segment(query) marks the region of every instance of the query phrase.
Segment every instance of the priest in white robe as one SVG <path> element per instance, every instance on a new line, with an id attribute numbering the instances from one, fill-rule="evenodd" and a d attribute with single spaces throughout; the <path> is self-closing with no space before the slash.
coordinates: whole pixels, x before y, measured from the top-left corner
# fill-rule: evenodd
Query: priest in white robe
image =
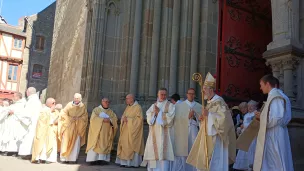
<path id="1" fill-rule="evenodd" d="M 245 170 L 252 169 L 254 158 L 256 142 L 256 138 L 251 144 L 248 150 L 249 151 L 238 150 L 238 151 L 235 163 L 234 162 L 233 168 L 239 170 Z M 241 132 L 244 132 L 245 130 L 253 120 L 255 116 L 255 114 L 257 107 L 258 103 L 256 101 L 252 100 L 250 100 L 247 105 L 248 107 L 248 112 L 249 113 L 245 114 L 243 121 L 242 128 Z"/>
<path id="2" fill-rule="evenodd" d="M 278 79 L 274 77 L 275 81 L 276 81 L 275 88 L 277 89 L 284 99 L 286 103 L 286 114 L 284 115 L 284 119 L 286 126 L 289 123 L 292 117 L 291 110 L 291 103 L 289 99 L 285 93 L 284 95 L 284 93 L 280 88 L 279 86 L 280 84 Z"/>
<path id="3" fill-rule="evenodd" d="M 38 96 L 35 88 L 33 87 L 29 87 L 26 92 L 28 99 L 28 100 L 25 105 L 24 111 L 21 115 L 16 114 L 15 116 L 20 120 L 27 131 L 26 135 L 22 138 L 20 147 L 18 153 L 19 156 L 22 157 L 28 156 L 32 154 L 32 148 L 34 136 L 35 136 L 36 128 L 37 123 L 42 106 L 42 105 Z"/>
<path id="4" fill-rule="evenodd" d="M 148 138 L 146 144 L 143 161 L 142 166 L 148 165 L 147 170 L 150 171 L 169 171 L 170 167 L 170 161 L 174 161 L 174 156 L 172 144 L 170 134 L 169 128 L 172 127 L 174 117 L 175 113 L 175 109 L 174 105 L 167 100 L 167 89 L 161 88 L 158 92 L 158 100 L 148 109 L 146 113 L 147 117 L 147 122 L 149 125 L 149 131 Z"/>
<path id="5" fill-rule="evenodd" d="M 245 119 L 244 117 L 244 128 L 247 128 L 249 125 L 253 120 L 255 116 L 255 112 L 257 112 L 258 102 L 254 101 L 255 100 L 250 100 L 248 103 L 248 115 Z M 248 154 L 247 152 L 248 158 L 249 170 L 252 170 L 253 168 L 254 159 L 256 147 L 256 143 L 257 139 L 255 138 L 251 144 L 248 150 Z"/>
<path id="6" fill-rule="evenodd" d="M 257 119 L 260 120 L 260 128 L 258 133 L 256 150 L 255 155 L 253 170 L 256 171 L 267 171 L 271 170 L 282 171 L 294 171 L 289 136 L 287 126 L 289 122 L 290 115 L 289 111 L 291 111 L 290 108 L 279 90 L 275 88 L 276 83 L 276 79 L 271 75 L 267 75 L 262 77 L 260 81 L 260 88 L 264 94 L 268 94 L 267 100 L 261 113 L 259 112 L 255 113 Z"/>
<path id="7" fill-rule="evenodd" d="M 2 101 L 3 106 L 1 107 L 0 116 L 0 150 L 2 153 L 0 154 L 5 156 L 7 155 L 6 148 L 6 147 L 1 144 L 2 140 L 5 140 L 5 136 L 4 135 L 6 128 L 5 121 L 7 117 L 9 111 L 9 107 L 10 105 L 9 100 L 6 100 L 6 99 Z"/>
<path id="8" fill-rule="evenodd" d="M 203 90 L 204 98 L 208 100 L 206 108 L 203 111 L 203 117 L 199 118 L 203 121 L 201 124 L 200 130 L 188 157 L 187 162 L 201 171 L 229 171 L 229 165 L 235 161 L 236 151 L 236 140 L 233 122 L 231 112 L 224 100 L 219 96 L 214 93 L 215 84 L 215 80 L 213 76 L 209 73 L 208 73 L 203 86 Z M 207 136 L 205 133 L 206 130 Z"/>
<path id="9" fill-rule="evenodd" d="M 186 163 L 186 160 L 199 131 L 199 127 L 200 123 L 199 119 L 202 112 L 202 105 L 194 101 L 195 95 L 195 90 L 191 87 L 187 92 L 187 100 L 175 105 L 175 115 L 173 128 L 174 132 L 174 143 L 173 143 L 175 159 L 174 158 L 173 165 L 170 171 L 196 171 L 195 167 Z"/>
<path id="10" fill-rule="evenodd" d="M 3 148 L 3 151 L 5 148 L 6 154 L 9 152 L 14 154 L 11 155 L 16 156 L 17 153 L 21 142 L 22 137 L 26 134 L 26 130 L 24 128 L 21 124 L 20 120 L 15 116 L 22 113 L 24 109 L 25 103 L 25 102 L 27 102 L 22 99 L 22 94 L 18 92 L 13 94 L 13 99 L 14 103 L 7 108 L 9 109 L 5 111 L 6 118 L 4 122 L 4 127 L 1 144 Z"/>

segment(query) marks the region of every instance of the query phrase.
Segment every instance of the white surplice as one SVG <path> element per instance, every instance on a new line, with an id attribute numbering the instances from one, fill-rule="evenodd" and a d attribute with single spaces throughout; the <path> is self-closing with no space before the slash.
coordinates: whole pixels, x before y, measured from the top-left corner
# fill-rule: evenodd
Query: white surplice
<path id="1" fill-rule="evenodd" d="M 142 166 L 148 166 L 147 169 L 149 171 L 169 171 L 170 167 L 170 161 L 174 161 L 174 156 L 171 138 L 169 134 L 170 134 L 169 125 L 173 126 L 172 125 L 173 120 L 175 113 L 175 109 L 174 105 L 170 103 L 168 109 L 168 113 L 165 113 L 166 103 L 167 105 L 168 100 L 161 102 L 157 101 L 156 104 L 160 110 L 156 118 L 154 112 L 154 104 L 150 107 L 146 113 L 147 117 L 147 122 L 150 126 L 148 138 L 146 144 L 143 161 Z M 153 137 L 155 137 L 155 144 L 153 144 Z M 156 157 L 154 152 L 158 154 Z"/>
<path id="2" fill-rule="evenodd" d="M 276 98 L 271 102 L 270 106 L 269 115 L 269 119 L 267 123 L 264 152 L 263 155 L 262 166 L 261 171 L 273 171 L 271 170 L 280 171 L 292 171 L 294 170 L 291 150 L 288 130 L 287 125 L 291 118 L 291 107 L 289 99 L 285 95 L 285 97 L 281 94 L 284 92 L 279 92 L 286 101 L 286 111 L 284 107 L 284 102 L 282 99 Z M 272 89 L 269 93 L 268 98 L 275 91 L 278 89 Z"/>
<path id="3" fill-rule="evenodd" d="M 240 150 L 239 149 L 237 155 L 236 160 L 233 166 L 234 169 L 243 170 L 248 170 L 250 164 L 253 164 L 256 141 L 256 138 L 251 144 L 249 149 L 248 152 Z M 242 132 L 247 128 L 253 119 L 254 115 L 255 116 L 254 112 L 252 112 L 244 115 L 244 119 L 243 123 L 244 129 L 243 127 Z"/>
<path id="4" fill-rule="evenodd" d="M 198 133 L 200 124 L 199 123 L 199 115 L 201 112 L 201 110 L 199 111 L 195 111 L 194 118 L 195 116 L 195 120 L 193 119 L 189 119 L 188 126 L 188 155 L 196 138 Z M 179 156 L 175 155 L 175 158 L 173 162 L 172 161 L 171 171 L 196 171 L 197 169 L 189 164 L 186 163 L 187 157 L 188 156 Z M 194 101 L 191 102 L 187 100 L 181 103 L 183 103 L 187 104 L 188 112 L 188 113 L 183 114 L 186 115 L 188 118 L 188 115 L 191 109 L 192 109 L 197 105 L 201 109 L 201 105 L 198 103 Z M 176 114 L 175 118 L 178 117 Z M 186 105 L 182 105 L 185 106 L 186 108 Z M 195 112 L 200 112 L 198 113 Z"/>
<path id="5" fill-rule="evenodd" d="M 36 158 L 37 161 L 40 160 L 51 162 L 53 163 L 57 162 L 57 143 L 54 143 L 52 151 L 48 157 L 47 155 L 46 146 L 44 146 L 41 153 Z"/>
<path id="6" fill-rule="evenodd" d="M 5 121 L 7 117 L 8 107 L 1 107 L 0 110 L 0 150 L 1 152 L 5 152 L 6 150 L 6 148 L 5 147 L 1 145 L 2 140 L 5 138 L 3 134 L 4 134 L 5 128 Z"/>
<path id="7" fill-rule="evenodd" d="M 6 116 L 4 122 L 3 126 L 4 128 L 1 141 L 0 140 L 2 148 L 3 146 L 3 151 L 10 152 L 17 152 L 19 148 L 21 141 L 21 140 L 26 133 L 26 129 L 23 126 L 20 121 L 16 116 L 22 113 L 24 109 L 25 104 L 26 100 L 21 99 L 10 106 L 9 106 L 7 110 L 3 111 Z M 14 113 L 11 115 L 7 114 L 11 109 Z"/>
<path id="8" fill-rule="evenodd" d="M 42 105 L 40 100 L 37 94 L 33 94 L 28 97 L 28 100 L 25 105 L 24 112 L 21 114 L 16 114 L 15 116 L 20 120 L 27 131 L 26 135 L 22 138 L 20 147 L 18 153 L 20 155 L 31 155 L 32 153 L 32 147 L 35 134 L 36 130 L 36 127 L 40 112 L 42 108 Z"/>

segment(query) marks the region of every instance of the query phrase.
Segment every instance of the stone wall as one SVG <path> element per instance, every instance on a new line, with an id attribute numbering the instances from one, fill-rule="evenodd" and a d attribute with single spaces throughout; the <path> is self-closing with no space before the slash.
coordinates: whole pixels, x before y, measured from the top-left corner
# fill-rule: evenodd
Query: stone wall
<path id="1" fill-rule="evenodd" d="M 27 17 L 27 22 L 25 27 L 26 37 L 26 47 L 24 53 L 23 62 L 20 81 L 21 79 L 19 91 L 24 94 L 27 88 L 32 86 L 36 88 L 40 92 L 47 87 L 49 68 L 50 58 L 51 54 L 52 42 L 53 30 L 55 13 L 56 9 L 56 1 L 38 13 Z M 43 66 L 42 72 L 42 76 L 39 78 L 32 78 L 33 65 L 36 64 Z M 36 38 L 37 35 L 45 37 L 44 48 L 43 52 L 35 48 Z M 24 18 L 19 20 L 19 27 L 24 28 Z"/>
<path id="2" fill-rule="evenodd" d="M 32 38 L 31 42 L 32 48 L 30 52 L 30 55 L 28 71 L 28 87 L 34 87 L 40 92 L 47 87 L 50 59 L 52 46 L 52 42 L 54 22 L 55 16 L 56 6 L 56 2 L 55 2 L 49 6 L 42 11 L 35 15 L 29 17 L 30 24 L 31 24 L 34 30 L 34 32 L 32 32 Z M 42 76 L 39 78 L 35 78 L 31 75 L 33 75 L 33 68 L 35 64 L 37 64 L 43 66 L 42 72 Z M 35 46 L 37 40 L 38 41 L 35 36 L 43 36 L 45 41 L 44 44 L 44 48 L 41 52 L 41 50 L 37 50 Z M 27 30 L 31 30 L 29 23 L 27 27 Z"/>
<path id="3" fill-rule="evenodd" d="M 161 87 L 165 87 L 169 90 L 169 94 L 178 93 L 184 98 L 186 90 L 190 87 L 199 88 L 191 79 L 193 72 L 200 72 L 203 76 L 209 71 L 215 74 L 217 45 L 218 4 L 210 0 L 206 1 L 194 0 L 185 1 L 179 0 L 149 0 L 143 1 L 139 0 L 109 1 L 106 0 L 96 1 L 91 0 L 88 4 L 88 13 L 84 60 L 82 70 L 81 92 L 84 96 L 84 101 L 90 110 L 99 104 L 102 97 L 109 97 L 112 102 L 112 107 L 117 113 L 120 116 L 124 107 L 124 96 L 130 92 L 136 94 L 137 99 L 143 106 L 144 110 L 156 100 L 157 89 Z M 75 13 L 71 10 L 67 10 L 66 14 Z"/>
<path id="4" fill-rule="evenodd" d="M 72 100 L 75 93 L 80 91 L 80 86 L 82 67 L 83 55 L 85 32 L 87 12 L 86 3 L 84 0 L 57 0 L 55 20 L 53 36 L 49 77 L 48 84 L 48 96 L 55 98 L 58 103 L 62 103 L 65 105 L 67 102 Z"/>

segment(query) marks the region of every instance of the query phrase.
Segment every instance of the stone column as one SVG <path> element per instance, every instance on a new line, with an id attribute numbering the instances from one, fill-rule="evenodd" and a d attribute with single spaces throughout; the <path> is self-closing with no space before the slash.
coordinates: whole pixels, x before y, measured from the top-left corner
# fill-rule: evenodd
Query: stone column
<path id="1" fill-rule="evenodd" d="M 273 26 L 272 24 L 273 32 L 273 42 L 270 43 L 267 47 L 268 50 L 277 48 L 282 46 L 291 45 L 292 45 L 298 48 L 303 48 L 302 44 L 300 44 L 299 39 L 299 0 L 271 0 L 272 12 L 272 20 Z"/>
<path id="2" fill-rule="evenodd" d="M 169 91 L 169 95 L 171 95 L 177 92 L 177 76 L 178 72 L 177 67 L 178 61 L 178 57 L 179 47 L 178 49 L 179 41 L 179 33 L 180 15 L 180 0 L 174 0 L 173 11 L 173 19 L 172 30 L 171 49 L 170 68 L 170 74 Z"/>
<path id="3" fill-rule="evenodd" d="M 193 73 L 197 72 L 198 54 L 199 33 L 199 27 L 200 21 L 199 23 L 200 15 L 200 0 L 194 0 L 193 7 L 193 20 L 192 25 L 193 23 L 192 32 L 192 38 L 191 55 L 190 73 L 190 86 L 191 88 L 195 88 L 196 87 L 196 83 L 192 80 L 192 77 Z"/>
<path id="4" fill-rule="evenodd" d="M 158 68 L 159 48 L 160 35 L 161 17 L 161 10 L 162 0 L 155 0 L 154 8 L 153 25 L 152 42 L 151 61 L 150 73 L 149 88 L 149 97 L 155 97 L 157 92 L 157 80 Z"/>
<path id="5" fill-rule="evenodd" d="M 102 29 L 104 25 L 104 10 L 105 0 L 100 1 L 94 0 L 91 5 L 92 7 L 92 11 L 91 24 L 88 28 L 88 36 L 86 41 L 85 50 L 87 51 L 86 54 L 88 59 L 86 64 L 86 70 L 85 72 L 86 78 L 84 83 L 82 83 L 83 85 L 84 96 L 84 100 L 88 100 L 88 98 L 94 99 L 94 98 L 98 97 L 98 90 L 99 84 L 98 86 L 99 74 L 99 69 L 101 54 L 99 50 L 100 49 L 101 51 L 102 46 L 101 41 L 103 38 L 103 31 Z"/>
<path id="6" fill-rule="evenodd" d="M 293 80 L 293 70 L 295 69 L 295 65 L 296 63 L 294 59 L 290 58 L 283 60 L 284 79 L 284 91 L 287 96 L 292 99 L 296 98 L 295 97 L 294 93 Z"/>
<path id="7" fill-rule="evenodd" d="M 278 80 L 280 77 L 280 69 L 282 66 L 282 62 L 280 61 L 274 61 L 276 62 L 271 62 L 270 65 L 272 69 L 273 76 L 277 78 Z M 267 65 L 270 63 L 266 63 Z"/>
<path id="8" fill-rule="evenodd" d="M 132 54 L 131 72 L 130 81 L 130 93 L 136 94 L 137 93 L 136 89 L 137 89 L 138 80 L 139 62 L 140 43 L 141 26 L 142 18 L 142 0 L 136 0 L 135 18 L 134 33 L 133 43 Z"/>

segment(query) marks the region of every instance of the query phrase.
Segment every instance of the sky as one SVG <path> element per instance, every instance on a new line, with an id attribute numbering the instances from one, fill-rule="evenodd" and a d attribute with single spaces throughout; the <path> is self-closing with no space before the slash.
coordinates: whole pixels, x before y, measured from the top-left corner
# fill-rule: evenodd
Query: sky
<path id="1" fill-rule="evenodd" d="M 19 19 L 23 16 L 29 16 L 35 14 L 36 14 L 44 9 L 55 1 L 56 0 L 4 0 L 0 0 L 0 5 L 2 1 L 2 8 L 1 13 L 2 17 L 6 20 L 8 24 L 13 25 L 17 25 L 18 23 L 18 19 Z"/>

